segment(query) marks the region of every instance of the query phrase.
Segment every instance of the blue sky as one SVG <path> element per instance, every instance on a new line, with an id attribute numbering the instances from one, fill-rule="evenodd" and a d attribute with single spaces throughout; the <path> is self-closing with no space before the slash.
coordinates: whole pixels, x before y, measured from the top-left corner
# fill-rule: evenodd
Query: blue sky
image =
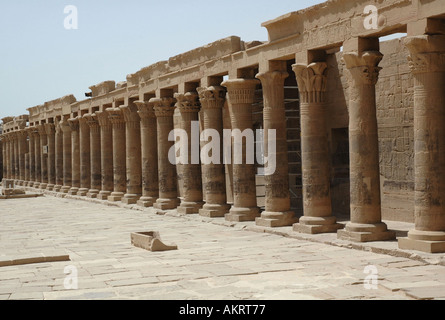
<path id="1" fill-rule="evenodd" d="M 240 36 L 244 41 L 259 40 L 267 40 L 267 30 L 261 27 L 261 23 L 286 13 L 308 7 L 324 1 L 316 0 L 281 0 L 277 1 L 265 0 L 235 0 L 213 1 L 193 0 L 189 1 L 97 0 L 90 1 L 78 0 L 19 0 L 15 1 L 0 1 L 0 92 L 1 96 L 0 117 L 21 115 L 27 113 L 26 109 L 68 94 L 74 94 L 78 100 L 84 100 L 84 93 L 89 91 L 88 87 L 106 80 L 125 81 L 127 74 L 133 73 L 146 66 L 231 35 Z M 68 5 L 75 5 L 78 10 L 78 30 L 65 30 L 64 25 L 65 15 L 64 8 Z"/>

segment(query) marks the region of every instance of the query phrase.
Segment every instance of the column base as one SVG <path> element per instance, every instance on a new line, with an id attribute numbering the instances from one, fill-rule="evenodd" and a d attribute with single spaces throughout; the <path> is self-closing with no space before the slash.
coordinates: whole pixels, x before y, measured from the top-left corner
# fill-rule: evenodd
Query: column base
<path id="1" fill-rule="evenodd" d="M 77 195 L 77 194 L 79 190 L 79 188 L 77 187 L 73 187 L 68 191 L 68 195 Z"/>
<path id="2" fill-rule="evenodd" d="M 110 191 L 100 191 L 98 195 L 97 194 L 97 199 L 106 201 L 110 197 L 111 193 Z"/>
<path id="3" fill-rule="evenodd" d="M 78 196 L 86 196 L 89 190 L 90 189 L 84 188 L 80 188 L 77 193 Z"/>
<path id="4" fill-rule="evenodd" d="M 33 188 L 38 189 L 40 188 L 40 182 L 34 182 L 33 184 Z"/>
<path id="5" fill-rule="evenodd" d="M 19 186 L 23 186 L 24 185 L 24 181 L 22 180 L 18 180 L 16 184 Z"/>
<path id="6" fill-rule="evenodd" d="M 110 196 L 109 196 L 107 200 L 113 202 L 117 202 L 122 201 L 123 196 L 124 198 L 124 193 L 122 192 L 112 192 Z"/>
<path id="7" fill-rule="evenodd" d="M 199 215 L 204 217 L 215 218 L 220 218 L 225 217 L 225 215 L 229 213 L 231 206 L 227 204 L 205 204 L 202 209 L 199 210 Z"/>
<path id="8" fill-rule="evenodd" d="M 385 223 L 371 224 L 366 224 L 348 223 L 345 228 L 345 230 L 338 230 L 338 239 L 351 241 L 356 242 L 368 242 L 383 241 L 396 240 L 396 232 L 387 230 L 387 226 Z"/>
<path id="9" fill-rule="evenodd" d="M 34 182 L 29 181 L 29 183 L 28 181 L 26 186 L 29 187 L 33 187 L 34 186 Z"/>
<path id="10" fill-rule="evenodd" d="M 46 188 L 46 190 L 51 191 L 53 191 L 55 186 L 54 184 L 48 184 Z"/>
<path id="11" fill-rule="evenodd" d="M 61 185 L 55 185 L 53 189 L 54 192 L 60 192 L 60 191 L 62 187 Z"/>
<path id="12" fill-rule="evenodd" d="M 259 218 L 256 218 L 256 226 L 268 227 L 272 228 L 279 227 L 291 226 L 299 221 L 297 217 L 296 217 L 294 212 L 290 211 L 285 212 L 263 212 Z"/>
<path id="13" fill-rule="evenodd" d="M 94 189 L 90 189 L 87 194 L 86 196 L 89 198 L 94 199 L 98 197 L 99 191 L 100 190 Z"/>
<path id="14" fill-rule="evenodd" d="M 255 221 L 256 218 L 260 217 L 260 208 L 258 207 L 246 208 L 240 208 L 232 207 L 232 208 L 229 213 L 225 215 L 226 222 L 227 221 L 236 222 L 240 222 Z"/>
<path id="15" fill-rule="evenodd" d="M 179 199 L 177 198 L 173 198 L 175 199 L 158 199 L 154 205 L 152 206 L 156 209 L 163 210 L 173 210 L 177 208 L 179 204 Z"/>
<path id="16" fill-rule="evenodd" d="M 445 253 L 445 232 L 420 231 L 416 230 L 411 230 L 408 234 L 408 238 L 403 238 L 399 239 L 399 248 L 403 250 L 412 250 L 424 252 L 429 253 Z"/>
<path id="17" fill-rule="evenodd" d="M 136 204 L 139 199 L 140 199 L 140 195 L 134 194 L 125 194 L 123 199 L 122 200 L 123 203 L 126 204 L 130 205 L 131 204 Z"/>
<path id="18" fill-rule="evenodd" d="M 335 233 L 339 230 L 344 228 L 344 225 L 337 223 L 337 217 L 331 216 L 329 217 L 304 217 L 300 218 L 300 220 L 298 224 L 293 225 L 293 229 L 295 232 L 307 234 Z"/>
<path id="19" fill-rule="evenodd" d="M 181 202 L 180 206 L 177 208 L 177 212 L 180 214 L 186 214 L 184 215 L 193 214 L 198 214 L 200 209 L 203 207 L 204 202 Z"/>
<path id="20" fill-rule="evenodd" d="M 142 197 L 137 201 L 137 205 L 143 207 L 147 208 L 149 207 L 153 207 L 154 203 L 156 202 L 157 198 L 149 197 Z"/>
<path id="21" fill-rule="evenodd" d="M 70 189 L 72 188 L 69 186 L 62 186 L 60 190 L 61 194 L 62 193 L 68 194 Z"/>
<path id="22" fill-rule="evenodd" d="M 39 187 L 41 190 L 45 190 L 46 189 L 48 184 L 46 183 L 41 183 Z"/>

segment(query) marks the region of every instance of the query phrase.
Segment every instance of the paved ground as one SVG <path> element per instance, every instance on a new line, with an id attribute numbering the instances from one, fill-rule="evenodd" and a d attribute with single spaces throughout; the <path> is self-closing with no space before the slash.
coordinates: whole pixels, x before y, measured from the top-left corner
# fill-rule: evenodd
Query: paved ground
<path id="1" fill-rule="evenodd" d="M 51 253 L 69 254 L 71 261 L 0 267 L 0 299 L 167 299 L 171 300 L 198 299 L 234 300 L 243 299 L 420 299 L 445 298 L 445 266 L 440 265 L 445 255 L 422 255 L 395 251 L 396 243 L 378 243 L 371 247 L 355 247 L 361 250 L 345 248 L 351 244 L 337 242 L 334 235 L 310 236 L 306 240 L 289 238 L 292 233 L 290 228 L 275 229 L 280 235 L 267 233 L 251 224 L 229 224 L 220 219 L 212 220 L 195 216 L 181 217 L 173 212 L 161 217 L 150 210 L 144 212 L 83 201 L 50 197 L 0 201 L 0 258 Z M 178 244 L 179 251 L 152 253 L 133 247 L 130 241 L 130 232 L 159 230 L 164 242 Z M 365 289 L 366 279 L 365 267 L 373 265 L 378 273 L 378 286 L 373 289 Z M 78 271 L 78 290 L 65 289 L 65 284 L 72 285 L 66 273 L 74 266 Z M 380 250 L 400 257 L 368 252 L 362 250 Z"/>

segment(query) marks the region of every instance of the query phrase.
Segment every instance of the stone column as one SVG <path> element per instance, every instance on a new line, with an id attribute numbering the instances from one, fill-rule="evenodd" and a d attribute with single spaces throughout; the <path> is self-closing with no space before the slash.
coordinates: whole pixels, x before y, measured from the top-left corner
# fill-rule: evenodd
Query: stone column
<path id="1" fill-rule="evenodd" d="M 140 118 L 138 114 L 138 108 L 134 103 L 129 105 L 120 107 L 124 115 L 126 131 L 126 165 L 127 185 L 127 189 L 122 202 L 126 204 L 136 204 L 142 195 L 142 184 L 141 143 L 140 122 Z"/>
<path id="2" fill-rule="evenodd" d="M 187 133 L 187 141 L 181 141 L 182 147 L 180 152 L 187 152 L 188 156 L 186 160 L 182 165 L 183 194 L 183 198 L 180 205 L 177 210 L 179 214 L 193 214 L 198 213 L 203 206 L 202 180 L 201 167 L 199 159 L 194 159 L 193 153 L 195 149 L 199 151 L 200 150 L 199 127 L 199 118 L 198 114 L 200 109 L 199 97 L 197 93 L 187 93 L 185 94 L 176 94 L 175 97 L 177 100 L 177 106 L 181 114 L 180 123 L 180 129 Z M 193 136 L 192 129 L 192 122 L 198 122 L 197 138 Z"/>
<path id="3" fill-rule="evenodd" d="M 424 35 L 405 38 L 405 45 L 410 50 L 409 64 L 411 71 L 414 76 L 414 126 L 415 138 L 414 156 L 415 168 L 415 228 L 409 232 L 408 238 L 399 239 L 399 245 L 401 249 L 422 251 L 430 253 L 445 253 L 445 247 L 445 104 L 445 35 Z"/>
<path id="4" fill-rule="evenodd" d="M 45 126 L 45 130 L 47 137 L 48 152 L 47 159 L 48 184 L 46 189 L 50 191 L 52 191 L 53 190 L 56 183 L 55 176 L 55 168 L 56 170 L 55 163 L 55 125 L 51 123 L 50 123 L 43 125 Z"/>
<path id="5" fill-rule="evenodd" d="M 52 190 L 59 193 L 64 183 L 63 182 L 63 133 L 61 125 L 60 127 L 60 122 L 58 122 L 55 126 L 55 182 L 56 184 Z"/>
<path id="6" fill-rule="evenodd" d="M 294 225 L 298 220 L 291 208 L 290 195 L 288 157 L 286 122 L 284 96 L 284 81 L 290 75 L 286 72 L 280 71 L 267 71 L 269 72 L 259 73 L 256 77 L 261 80 L 263 90 L 264 112 L 263 110 L 264 124 L 264 156 L 267 161 L 265 164 L 265 182 L 266 186 L 265 201 L 265 212 L 261 213 L 261 218 L 256 219 L 256 224 L 260 226 L 271 227 L 280 227 Z M 273 150 L 272 145 L 274 145 L 275 151 Z"/>
<path id="7" fill-rule="evenodd" d="M 219 152 L 219 160 L 203 163 L 202 167 L 203 175 L 203 188 L 205 196 L 205 204 L 199 212 L 199 215 L 212 218 L 223 217 L 229 212 L 231 206 L 227 204 L 225 173 L 225 167 L 223 163 L 223 118 L 222 113 L 225 103 L 226 89 L 220 86 L 213 86 L 204 88 L 197 88 L 199 95 L 202 108 L 203 128 L 211 137 L 212 141 L 208 142 L 210 136 L 205 136 L 207 143 L 202 144 L 204 151 L 210 152 L 207 147 L 211 144 L 212 148 L 212 157 L 214 152 Z M 205 153 L 206 156 L 210 154 Z"/>
<path id="8" fill-rule="evenodd" d="M 9 134 L 5 134 L 3 135 L 5 144 L 4 145 L 5 151 L 4 166 L 6 169 L 5 179 L 11 179 L 10 162 L 10 136 Z"/>
<path id="9" fill-rule="evenodd" d="M 109 119 L 112 125 L 113 151 L 113 161 L 114 183 L 114 190 L 108 198 L 108 200 L 114 202 L 121 201 L 125 194 L 126 190 L 126 136 L 125 131 L 126 129 L 124 117 L 121 110 L 118 108 L 110 108 L 105 111 L 109 114 Z"/>
<path id="10" fill-rule="evenodd" d="M 80 165 L 80 188 L 77 194 L 79 196 L 86 196 L 91 187 L 91 172 L 90 168 L 91 164 L 90 153 L 90 131 L 89 126 L 85 117 L 79 116 L 79 133 Z"/>
<path id="11" fill-rule="evenodd" d="M 71 127 L 67 119 L 63 119 L 59 124 L 61 130 L 63 135 L 63 185 L 59 192 L 68 193 L 71 188 L 72 182 L 72 140 Z"/>
<path id="12" fill-rule="evenodd" d="M 98 195 L 98 199 L 103 200 L 107 200 L 114 188 L 113 165 L 113 136 L 112 125 L 109 119 L 109 114 L 105 111 L 96 111 L 97 119 L 100 125 L 101 165 L 101 190 Z"/>
<path id="13" fill-rule="evenodd" d="M 47 147 L 48 143 L 47 136 L 45 129 L 45 125 L 43 124 L 38 126 L 37 127 L 39 131 L 40 139 L 40 145 L 41 167 L 41 180 L 40 189 L 44 190 L 47 188 L 48 182 L 48 153 L 44 152 L 44 147 Z"/>
<path id="14" fill-rule="evenodd" d="M 25 168 L 26 166 L 25 164 L 25 160 L 27 149 L 27 132 L 23 129 L 18 132 L 18 140 L 19 146 L 18 144 L 19 154 L 19 180 L 20 180 L 19 184 L 24 187 L 26 178 L 25 172 Z"/>
<path id="15" fill-rule="evenodd" d="M 311 234 L 326 233 L 336 232 L 343 227 L 332 214 L 332 205 L 330 183 L 331 185 L 330 156 L 326 118 L 327 65 L 326 62 L 318 62 L 307 65 L 297 64 L 293 66 L 297 79 L 300 96 L 301 132 L 301 137 L 303 180 L 303 201 L 304 217 L 300 218 L 299 224 L 294 225 L 294 231 Z"/>
<path id="16" fill-rule="evenodd" d="M 361 53 L 352 52 L 343 54 L 344 60 L 351 75 L 349 108 L 350 122 L 349 129 L 350 151 L 351 211 L 351 222 L 347 224 L 345 229 L 338 232 L 338 238 L 360 242 L 382 241 L 395 239 L 395 233 L 388 230 L 386 224 L 381 222 L 381 204 L 378 136 L 376 112 L 376 101 L 375 86 L 378 80 L 379 71 L 382 69 L 377 66 L 384 56 L 379 51 L 366 51 Z"/>
<path id="17" fill-rule="evenodd" d="M 234 204 L 230 211 L 226 216 L 226 220 L 239 222 L 246 221 L 253 221 L 260 216 L 260 210 L 257 205 L 256 192 L 256 176 L 255 165 L 247 163 L 247 150 L 246 139 L 233 139 L 232 153 L 232 159 L 236 158 L 236 151 L 238 149 L 242 150 L 242 163 L 237 163 L 236 159 L 233 163 L 233 182 Z M 252 136 L 253 133 L 252 105 L 254 101 L 256 88 L 259 83 L 257 79 L 237 79 L 225 81 L 222 85 L 228 88 L 228 97 L 230 114 L 233 134 L 240 136 L 242 133 L 251 131 Z"/>
<path id="18" fill-rule="evenodd" d="M 89 127 L 90 139 L 90 167 L 91 171 L 90 182 L 91 180 L 90 186 L 91 186 L 87 194 L 87 198 L 97 198 L 98 195 L 101 188 L 101 179 L 102 181 L 101 172 L 101 141 L 100 128 L 98 120 L 96 114 L 87 114 L 83 116 L 87 121 Z"/>
<path id="19" fill-rule="evenodd" d="M 15 180 L 15 184 L 19 185 L 18 184 L 19 176 L 19 169 L 18 160 L 19 156 L 18 139 L 18 132 L 14 131 L 13 133 L 12 131 L 13 155 L 13 169 L 12 167 L 13 173 L 13 179 Z"/>
<path id="20" fill-rule="evenodd" d="M 28 144 L 28 148 L 29 152 L 28 153 L 29 173 L 29 181 L 27 185 L 29 187 L 33 187 L 36 180 L 35 161 L 35 138 L 34 129 L 35 128 L 31 127 L 26 129 L 27 132 L 29 137 Z"/>
<path id="21" fill-rule="evenodd" d="M 158 159 L 157 142 L 157 127 L 156 116 L 153 107 L 154 107 L 153 103 L 138 101 L 134 103 L 138 106 L 138 113 L 141 120 L 141 146 L 142 168 L 142 197 L 138 200 L 138 205 L 144 207 L 152 207 L 159 197 Z"/>
<path id="22" fill-rule="evenodd" d="M 3 179 L 7 179 L 7 174 L 6 157 L 7 152 L 6 151 L 6 139 L 5 135 L 3 135 L 1 136 L 2 154 L 2 175 Z"/>
<path id="23" fill-rule="evenodd" d="M 168 139 L 170 133 L 174 128 L 173 118 L 175 107 L 175 98 L 155 98 L 150 100 L 154 105 L 154 108 L 157 119 L 158 158 L 159 184 L 159 198 L 154 205 L 154 208 L 162 210 L 169 210 L 177 208 L 179 204 L 177 185 L 177 178 L 175 164 L 171 163 L 168 156 L 170 149 L 174 146 L 174 142 Z"/>
<path id="24" fill-rule="evenodd" d="M 81 175 L 80 174 L 80 157 L 81 159 L 80 150 L 80 139 L 79 132 L 80 128 L 79 117 L 75 117 L 77 118 L 72 118 L 68 120 L 69 125 L 71 130 L 71 161 L 72 159 L 71 172 L 72 176 L 71 181 L 71 188 L 68 193 L 70 195 L 75 195 L 79 192 Z"/>
<path id="25" fill-rule="evenodd" d="M 34 188 L 39 189 L 41 184 L 42 178 L 41 156 L 42 151 L 41 148 L 41 144 L 40 133 L 37 126 L 35 126 L 34 136 L 34 140 L 35 160 L 35 182 L 33 185 Z"/>

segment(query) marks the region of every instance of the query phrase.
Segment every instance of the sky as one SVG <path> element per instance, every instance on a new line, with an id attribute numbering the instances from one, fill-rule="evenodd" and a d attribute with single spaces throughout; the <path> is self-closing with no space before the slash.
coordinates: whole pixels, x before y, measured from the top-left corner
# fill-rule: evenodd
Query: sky
<path id="1" fill-rule="evenodd" d="M 16 116 L 28 113 L 26 109 L 69 94 L 74 94 L 77 100 L 84 100 L 89 87 L 106 80 L 125 81 L 126 76 L 154 63 L 232 35 L 240 36 L 243 41 L 267 40 L 267 30 L 260 24 L 289 12 L 296 11 L 324 1 L 317 0 L 233 0 L 215 1 L 193 0 L 188 1 L 170 0 L 89 0 L 18 0 L 16 1 L 0 1 L 0 119 L 7 116 Z M 65 29 L 65 21 L 72 12 L 65 13 L 64 8 L 69 5 L 77 7 L 78 29 Z"/>

